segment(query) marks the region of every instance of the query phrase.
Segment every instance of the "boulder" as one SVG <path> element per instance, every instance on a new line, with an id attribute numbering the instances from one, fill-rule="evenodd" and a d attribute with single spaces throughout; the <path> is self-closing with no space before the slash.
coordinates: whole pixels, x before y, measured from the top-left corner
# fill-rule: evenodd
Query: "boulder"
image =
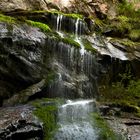
<path id="1" fill-rule="evenodd" d="M 20 140 L 42 140 L 43 138 L 43 129 L 42 124 L 32 113 L 33 107 L 26 105 L 22 106 L 12 107 L 5 108 L 1 108 L 0 111 L 0 140 L 18 140 L 20 137 Z"/>

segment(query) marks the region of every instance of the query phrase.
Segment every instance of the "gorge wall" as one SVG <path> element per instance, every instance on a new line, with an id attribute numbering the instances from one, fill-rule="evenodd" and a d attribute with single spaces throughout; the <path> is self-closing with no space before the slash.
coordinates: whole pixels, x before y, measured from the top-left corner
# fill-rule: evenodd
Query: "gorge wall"
<path id="1" fill-rule="evenodd" d="M 22 0 L 18 1 L 12 0 L 8 1 L 4 0 L 0 2 L 0 65 L 0 107 L 6 107 L 7 113 L 11 114 L 15 108 L 9 108 L 9 106 L 16 106 L 23 120 L 27 120 L 29 116 L 24 113 L 34 109 L 29 107 L 23 106 L 21 107 L 16 105 L 25 104 L 36 99 L 45 97 L 50 98 L 77 99 L 81 98 L 88 99 L 94 98 L 99 99 L 101 95 L 100 90 L 102 86 L 105 94 L 105 86 L 112 86 L 112 83 L 124 80 L 124 88 L 126 88 L 129 82 L 129 76 L 133 77 L 136 80 L 140 78 L 140 74 L 139 70 L 140 66 L 140 41 L 139 22 L 138 18 L 139 12 L 137 9 L 128 9 L 131 11 L 123 13 L 121 7 L 125 3 L 114 0 L 115 1 L 100 1 L 84 0 L 80 1 L 76 0 L 70 1 L 57 0 L 49 1 L 41 0 L 31 1 Z M 22 121 L 16 121 L 16 114 L 14 123 L 16 126 L 13 132 L 8 133 L 12 123 L 10 121 L 10 127 L 2 120 L 0 125 L 6 127 L 0 134 L 0 138 L 6 139 L 7 132 L 10 139 L 11 138 L 18 134 L 18 129 L 25 129 L 29 126 L 33 132 L 38 132 L 30 138 L 39 137 L 42 139 L 42 128 L 41 124 L 36 123 L 36 119 L 32 119 L 33 123 Z M 129 107 L 129 109 L 139 111 L 139 103 L 136 102 L 136 108 L 134 104 L 125 106 L 118 104 L 113 106 L 119 106 L 122 110 Z M 51 101 L 45 102 L 44 101 L 40 104 L 46 107 L 53 104 Z M 125 8 L 127 9 L 129 4 L 125 4 Z M 136 100 L 139 99 L 139 96 L 135 96 Z M 65 104 L 71 105 L 73 102 Z M 118 5 L 120 6 L 118 11 Z"/>

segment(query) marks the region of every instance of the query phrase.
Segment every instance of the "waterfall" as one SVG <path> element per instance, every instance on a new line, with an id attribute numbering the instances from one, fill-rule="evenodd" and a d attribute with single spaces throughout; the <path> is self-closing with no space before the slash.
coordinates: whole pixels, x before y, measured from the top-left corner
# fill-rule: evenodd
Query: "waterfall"
<path id="1" fill-rule="evenodd" d="M 58 112 L 58 122 L 60 126 L 60 127 L 56 133 L 54 137 L 54 140 L 95 140 L 97 139 L 97 135 L 95 130 L 90 120 L 90 113 L 92 113 L 93 112 L 95 107 L 94 106 L 94 101 L 92 100 L 84 100 L 74 101 L 68 100 L 67 103 L 61 106 Z"/>
<path id="2" fill-rule="evenodd" d="M 79 21 L 80 21 L 78 17 L 75 23 L 75 32 L 76 38 L 78 35 L 78 33 L 79 29 L 78 31 L 79 27 L 78 29 L 79 25 Z"/>
<path id="3" fill-rule="evenodd" d="M 60 31 L 61 30 L 61 26 L 63 15 L 59 14 L 58 14 L 57 18 L 57 22 L 56 31 Z"/>
<path id="4" fill-rule="evenodd" d="M 48 39 L 50 47 L 51 57 L 50 63 L 50 67 L 55 73 L 55 77 L 53 82 L 49 86 L 46 93 L 48 97 L 58 97 L 67 100 L 67 103 L 59 107 L 58 114 L 58 123 L 60 127 L 53 138 L 53 140 L 97 140 L 97 134 L 95 130 L 91 121 L 90 115 L 95 109 L 94 104 L 96 103 L 92 100 L 96 96 L 97 92 L 97 87 L 98 65 L 96 61 L 96 57 L 90 52 L 86 51 L 81 37 L 85 31 L 82 30 L 84 25 L 82 20 L 78 18 L 69 20 L 65 16 L 59 15 L 55 19 L 56 26 L 55 27 L 58 34 L 66 36 L 65 31 L 66 25 L 72 30 L 71 33 L 74 33 L 74 40 L 80 44 L 81 48 L 74 47 L 73 44 L 66 43 L 61 40 L 53 40 Z M 84 99 L 79 101 L 75 101 L 75 99 Z M 67 24 L 64 24 L 65 20 Z M 71 24 L 73 25 L 68 25 Z"/>
<path id="5" fill-rule="evenodd" d="M 61 31 L 62 22 L 63 16 L 62 14 L 58 14 L 56 22 L 57 22 L 56 26 L 57 24 L 56 28 L 56 32 L 62 37 L 64 36 L 62 32 Z"/>
<path id="6" fill-rule="evenodd" d="M 85 51 L 85 49 L 83 43 L 82 44 L 80 36 L 81 34 L 81 22 L 79 18 L 77 18 L 75 24 L 75 41 L 79 43 L 81 47 L 81 48 L 80 52 L 82 56 L 84 55 Z"/>

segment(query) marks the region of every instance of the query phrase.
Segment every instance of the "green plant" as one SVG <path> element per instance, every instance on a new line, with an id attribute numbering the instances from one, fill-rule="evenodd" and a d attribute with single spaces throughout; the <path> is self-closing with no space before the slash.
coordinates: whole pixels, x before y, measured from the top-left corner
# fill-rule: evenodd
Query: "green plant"
<path id="1" fill-rule="evenodd" d="M 118 11 L 119 15 L 124 15 L 128 17 L 137 18 L 140 16 L 140 10 L 138 10 L 136 11 L 134 7 L 134 4 L 132 3 L 127 2 L 127 0 L 123 0 L 119 5 L 118 7 Z"/>
<path id="2" fill-rule="evenodd" d="M 115 133 L 108 124 L 107 121 L 102 118 L 99 113 L 95 112 L 91 114 L 91 116 L 93 119 L 93 126 L 95 126 L 95 128 L 96 128 L 98 132 L 98 137 L 99 135 L 98 139 L 101 140 L 122 140 L 121 136 L 117 134 L 115 134 Z"/>
<path id="3" fill-rule="evenodd" d="M 140 99 L 140 80 L 134 81 L 135 80 L 131 80 L 126 90 L 130 96 L 133 96 L 133 98 L 137 98 Z"/>
<path id="4" fill-rule="evenodd" d="M 33 102 L 32 105 L 36 107 L 34 108 L 36 108 L 34 112 L 35 116 L 36 116 L 43 122 L 44 136 L 44 140 L 50 140 L 52 137 L 54 133 L 57 128 L 56 117 L 57 111 L 56 100 L 50 99 L 49 99 L 45 98 L 47 99 L 38 100 Z"/>
<path id="5" fill-rule="evenodd" d="M 140 39 L 140 29 L 135 29 L 131 31 L 129 35 L 129 38 L 134 41 L 139 41 Z"/>

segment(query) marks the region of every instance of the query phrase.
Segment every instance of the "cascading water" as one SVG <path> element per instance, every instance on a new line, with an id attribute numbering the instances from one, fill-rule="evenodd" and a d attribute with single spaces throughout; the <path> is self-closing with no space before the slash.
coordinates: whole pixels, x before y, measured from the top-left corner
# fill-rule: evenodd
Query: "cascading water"
<path id="1" fill-rule="evenodd" d="M 61 27 L 63 16 L 64 15 L 58 14 L 57 18 L 57 22 L 56 26 L 57 24 L 56 28 L 56 32 L 62 37 L 63 37 L 63 33 L 61 31 Z"/>
<path id="2" fill-rule="evenodd" d="M 55 80 L 50 86 L 48 89 L 49 97 L 61 97 L 69 99 L 82 98 L 88 98 L 95 97 L 97 92 L 97 85 L 98 65 L 96 61 L 96 59 L 94 55 L 84 49 L 84 46 L 81 41 L 81 35 L 83 31 L 82 32 L 83 21 L 78 18 L 77 20 L 73 19 L 74 26 L 71 27 L 75 27 L 73 32 L 75 33 L 75 41 L 79 42 L 80 45 L 81 43 L 81 49 L 78 49 L 73 46 L 70 45 L 60 41 L 61 42 L 53 43 L 56 41 L 51 41 L 49 40 L 50 47 L 52 52 L 51 62 L 51 66 L 53 70 L 57 73 L 57 75 L 61 75 L 61 79 L 57 76 Z M 55 27 L 55 28 L 64 34 L 65 33 L 60 30 L 63 29 L 62 25 L 64 24 L 65 18 L 64 16 L 60 15 L 59 14 L 54 22 L 58 24 Z"/>
<path id="3" fill-rule="evenodd" d="M 83 43 L 82 43 L 80 38 L 79 35 L 81 35 L 81 23 L 79 18 L 77 18 L 75 25 L 75 41 L 79 43 L 81 47 L 81 48 L 80 52 L 82 56 L 84 56 L 85 50 Z"/>
<path id="4" fill-rule="evenodd" d="M 54 137 L 54 140 L 95 140 L 97 139 L 97 135 L 95 130 L 92 125 L 92 123 L 90 120 L 90 113 L 94 111 L 95 107 L 94 106 L 94 101 L 92 100 L 86 100 L 74 101 L 68 100 L 67 103 L 61 106 L 58 113 L 59 123 L 60 127 Z"/>
<path id="5" fill-rule="evenodd" d="M 71 44 L 66 44 L 63 42 L 58 42 L 54 44 L 51 42 L 49 42 L 52 51 L 51 64 L 52 69 L 57 73 L 56 79 L 54 81 L 50 86 L 47 93 L 52 97 L 61 97 L 65 99 L 69 99 L 84 98 L 83 100 L 77 101 L 72 101 L 68 100 L 67 103 L 61 106 L 58 112 L 58 122 L 59 126 L 60 126 L 53 139 L 56 140 L 96 140 L 97 136 L 96 132 L 92 125 L 90 118 L 90 113 L 94 111 L 95 107 L 94 106 L 94 101 L 92 100 L 84 100 L 86 97 L 86 99 L 93 98 L 95 94 L 96 96 L 97 90 L 97 85 L 96 87 L 97 77 L 97 65 L 96 61 L 95 56 L 91 54 L 92 53 L 86 51 L 80 37 L 82 33 L 82 22 L 79 18 L 75 20 L 74 21 L 74 31 L 75 41 L 79 43 L 81 47 L 81 49 L 75 48 L 76 47 L 69 45 Z M 64 19 L 62 15 L 58 15 L 56 19 L 57 26 L 56 27 L 57 32 L 59 33 L 61 37 L 61 27 Z"/>

